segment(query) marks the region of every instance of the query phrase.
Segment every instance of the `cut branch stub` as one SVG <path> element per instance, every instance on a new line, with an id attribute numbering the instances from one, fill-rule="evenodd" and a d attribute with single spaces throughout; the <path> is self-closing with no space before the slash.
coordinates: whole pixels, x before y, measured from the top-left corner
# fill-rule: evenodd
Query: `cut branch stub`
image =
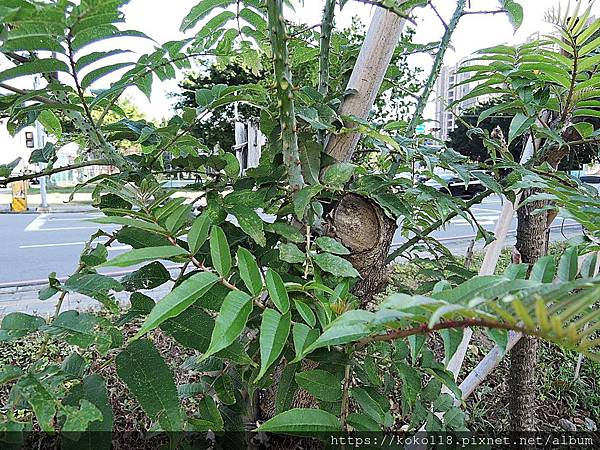
<path id="1" fill-rule="evenodd" d="M 352 253 L 347 257 L 363 278 L 357 283 L 354 289 L 354 294 L 360 298 L 363 304 L 371 300 L 374 295 L 381 291 L 387 281 L 387 267 L 386 260 L 396 228 L 396 222 L 387 216 L 381 207 L 367 198 L 354 194 L 346 194 L 340 200 L 332 214 L 332 234 L 346 246 Z"/>

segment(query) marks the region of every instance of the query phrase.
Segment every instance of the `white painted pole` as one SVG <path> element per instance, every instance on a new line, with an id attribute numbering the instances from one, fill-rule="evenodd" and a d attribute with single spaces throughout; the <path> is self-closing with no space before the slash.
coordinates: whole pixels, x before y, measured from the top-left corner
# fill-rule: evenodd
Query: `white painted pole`
<path id="1" fill-rule="evenodd" d="M 41 203 L 38 209 L 43 211 L 48 209 L 47 194 L 47 184 L 48 176 L 43 176 L 39 179 L 40 183 L 40 189 Z M 36 147 L 41 150 L 45 144 L 45 133 L 39 121 L 35 121 L 36 137 Z M 36 90 L 39 88 L 39 79 L 36 75 L 33 80 L 33 89 Z"/>
<path id="2" fill-rule="evenodd" d="M 376 8 L 375 12 L 346 89 L 345 96 L 338 112 L 341 115 L 351 115 L 365 120 L 372 108 L 395 50 L 400 39 L 406 21 L 395 13 L 383 8 Z M 350 159 L 360 138 L 360 133 L 345 133 L 337 135 L 331 135 L 326 145 L 326 152 L 338 161 L 346 161 Z M 346 124 L 351 127 L 352 123 Z"/>

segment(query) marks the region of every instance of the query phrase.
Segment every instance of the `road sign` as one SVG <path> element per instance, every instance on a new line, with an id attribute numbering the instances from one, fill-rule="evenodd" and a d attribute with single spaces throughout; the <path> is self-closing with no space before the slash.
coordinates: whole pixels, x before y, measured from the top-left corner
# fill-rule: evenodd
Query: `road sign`
<path id="1" fill-rule="evenodd" d="M 424 124 L 419 124 L 421 125 L 417 125 L 415 129 L 417 135 L 418 134 L 425 134 L 426 132 L 426 125 Z"/>

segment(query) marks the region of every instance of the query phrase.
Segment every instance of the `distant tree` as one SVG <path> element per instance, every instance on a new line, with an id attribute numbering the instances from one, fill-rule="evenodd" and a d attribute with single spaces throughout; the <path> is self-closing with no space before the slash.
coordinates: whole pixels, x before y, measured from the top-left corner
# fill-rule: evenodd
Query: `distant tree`
<path id="1" fill-rule="evenodd" d="M 509 128 L 514 115 L 508 112 L 496 113 L 478 124 L 478 119 L 481 113 L 489 108 L 507 102 L 503 97 L 497 97 L 481 103 L 463 112 L 454 130 L 449 133 L 449 138 L 447 145 L 459 153 L 477 162 L 484 162 L 490 159 L 489 151 L 484 145 L 482 135 L 475 133 L 469 133 L 469 128 L 475 127 L 490 132 L 498 126 L 502 129 L 504 136 L 509 136 Z M 597 144 L 574 145 L 571 151 L 558 167 L 562 170 L 576 170 L 581 169 L 583 165 L 598 161 L 600 148 Z M 509 149 L 515 160 L 519 159 L 523 148 L 525 136 L 511 142 Z M 600 120 L 593 118 L 586 118 L 586 122 L 593 124 L 596 129 L 600 128 Z"/>
<path id="2" fill-rule="evenodd" d="M 209 89 L 220 84 L 231 86 L 260 83 L 269 89 L 271 61 L 268 56 L 264 55 L 250 66 L 246 60 L 231 58 L 224 60 L 217 59 L 204 65 L 198 71 L 188 72 L 178 86 L 179 90 L 170 94 L 176 101 L 175 108 L 180 111 L 187 107 L 196 107 L 195 93 L 199 89 Z M 416 45 L 411 42 L 415 31 L 408 28 L 403 35 L 401 45 L 396 50 L 382 85 L 381 94 L 376 100 L 371 116 L 372 120 L 377 123 L 383 123 L 390 120 L 401 120 L 409 116 L 414 99 L 406 94 L 416 95 L 422 87 L 418 76 L 422 69 L 409 66 L 407 58 Z M 332 107 L 343 97 L 348 80 L 365 37 L 365 28 L 356 18 L 350 27 L 340 31 L 332 31 L 331 44 L 329 91 L 327 99 Z M 290 31 L 289 51 L 295 55 L 295 59 L 291 63 L 296 85 L 317 87 L 319 76 L 319 34 L 304 25 L 296 25 Z M 209 119 L 194 128 L 191 133 L 210 147 L 217 144 L 226 151 L 234 145 L 234 125 L 235 109 L 234 105 L 227 105 L 212 113 Z M 250 105 L 238 103 L 238 116 L 242 122 L 258 115 L 258 111 Z"/>
<path id="3" fill-rule="evenodd" d="M 256 74 L 246 66 L 234 59 L 226 65 L 212 64 L 205 66 L 198 72 L 189 72 L 179 84 L 180 92 L 170 94 L 178 100 L 175 106 L 178 110 L 188 107 L 197 107 L 195 94 L 198 89 L 209 89 L 220 84 L 231 86 L 258 83 L 265 80 L 266 75 L 262 70 Z M 235 144 L 234 131 L 235 105 L 229 104 L 212 113 L 210 119 L 192 129 L 192 134 L 203 141 L 207 145 L 212 146 L 216 144 L 227 151 Z M 240 120 L 244 121 L 256 115 L 256 110 L 247 104 L 238 103 L 238 112 Z"/>
<path id="4" fill-rule="evenodd" d="M 452 148 L 459 153 L 477 162 L 484 162 L 490 159 L 490 155 L 488 150 L 484 145 L 482 136 L 478 134 L 469 133 L 469 128 L 475 127 L 490 132 L 498 126 L 502 129 L 504 136 L 508 136 L 508 131 L 513 115 L 509 113 L 499 113 L 491 116 L 478 124 L 478 119 L 480 114 L 491 107 L 505 102 L 503 98 L 499 97 L 478 104 L 475 106 L 466 110 L 462 113 L 455 129 L 449 133 L 448 146 Z M 523 139 L 521 138 L 512 142 L 509 147 L 511 154 L 517 159 L 520 155 L 523 145 Z"/>

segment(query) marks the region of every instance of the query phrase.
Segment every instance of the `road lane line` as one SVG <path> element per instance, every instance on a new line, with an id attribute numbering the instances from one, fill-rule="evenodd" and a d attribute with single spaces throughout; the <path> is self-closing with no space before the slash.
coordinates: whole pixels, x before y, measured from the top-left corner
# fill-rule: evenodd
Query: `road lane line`
<path id="1" fill-rule="evenodd" d="M 42 248 L 51 247 L 70 246 L 74 246 L 85 245 L 86 243 L 84 240 L 79 242 L 56 243 L 42 244 L 36 244 L 19 246 L 18 248 L 21 249 Z M 108 251 L 130 250 L 133 247 L 126 245 L 124 246 L 108 247 Z M 104 242 L 97 242 L 98 245 Z"/>
<path id="2" fill-rule="evenodd" d="M 59 243 L 42 244 L 26 245 L 20 246 L 17 248 L 21 249 L 40 248 L 50 247 L 65 246 L 81 245 L 83 245 L 86 243 L 83 241 L 79 242 L 75 242 Z"/>
<path id="3" fill-rule="evenodd" d="M 39 231 L 44 224 L 46 223 L 48 214 L 41 214 L 33 220 L 24 230 L 24 231 L 28 232 L 35 231 Z"/>
<path id="4" fill-rule="evenodd" d="M 79 227 L 63 227 L 45 228 L 33 230 L 28 230 L 31 231 L 64 231 L 75 230 L 94 229 L 98 229 L 98 227 L 86 227 L 83 226 Z"/>

